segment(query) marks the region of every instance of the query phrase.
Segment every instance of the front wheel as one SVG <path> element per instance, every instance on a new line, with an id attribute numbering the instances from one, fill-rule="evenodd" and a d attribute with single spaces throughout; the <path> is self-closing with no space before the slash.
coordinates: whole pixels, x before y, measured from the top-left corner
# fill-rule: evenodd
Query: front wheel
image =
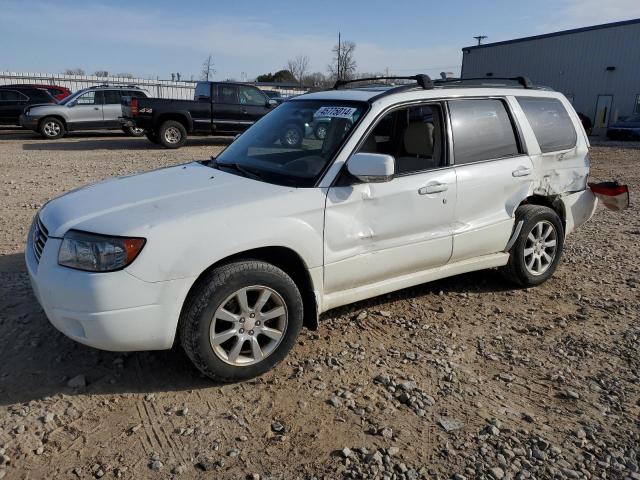
<path id="1" fill-rule="evenodd" d="M 552 276 L 560 262 L 564 243 L 564 229 L 561 219 L 555 211 L 547 207 L 536 205 L 523 205 L 516 210 L 515 225 L 522 221 L 522 227 L 515 242 L 510 251 L 509 263 L 502 270 L 506 278 L 523 287 L 535 286 L 543 283 Z"/>
<path id="2" fill-rule="evenodd" d="M 65 128 L 63 122 L 57 118 L 51 117 L 46 117 L 40 124 L 40 132 L 43 137 L 49 139 L 59 139 L 65 135 Z"/>
<path id="3" fill-rule="evenodd" d="M 170 120 L 163 122 L 159 129 L 158 134 L 160 144 L 166 148 L 175 149 L 180 147 L 185 143 L 187 136 L 187 132 L 184 126 L 179 121 Z"/>
<path id="4" fill-rule="evenodd" d="M 264 373 L 281 361 L 292 348 L 301 329 L 303 321 L 303 302 L 297 286 L 285 272 L 271 264 L 262 261 L 246 260 L 227 264 L 212 270 L 195 288 L 186 301 L 180 321 L 180 339 L 185 352 L 200 371 L 213 380 L 227 382 L 244 380 Z"/>

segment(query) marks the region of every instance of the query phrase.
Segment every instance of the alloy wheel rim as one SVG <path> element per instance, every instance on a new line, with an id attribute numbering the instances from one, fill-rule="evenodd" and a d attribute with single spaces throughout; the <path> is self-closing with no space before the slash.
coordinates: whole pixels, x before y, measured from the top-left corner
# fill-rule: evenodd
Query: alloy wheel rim
<path id="1" fill-rule="evenodd" d="M 51 136 L 55 136 L 59 134 L 60 132 L 60 126 L 55 122 L 47 122 L 44 126 L 44 131 L 46 135 Z"/>
<path id="2" fill-rule="evenodd" d="M 265 286 L 256 285 L 242 288 L 227 297 L 220 305 L 215 312 L 211 322 L 209 336 L 212 349 L 216 356 L 224 362 L 234 366 L 247 366 L 261 362 L 275 351 L 284 337 L 288 321 L 288 314 L 286 304 L 282 296 L 274 290 Z"/>
<path id="3" fill-rule="evenodd" d="M 174 144 L 179 142 L 181 137 L 180 131 L 175 127 L 169 127 L 165 132 L 165 138 L 168 143 Z"/>
<path id="4" fill-rule="evenodd" d="M 535 224 L 527 237 L 523 253 L 526 269 L 531 275 L 538 276 L 544 274 L 551 266 L 555 258 L 557 250 L 557 232 L 555 226 L 550 222 L 546 220 L 542 220 Z"/>
<path id="5" fill-rule="evenodd" d="M 327 132 L 327 128 L 324 126 L 320 126 L 322 127 L 318 127 L 317 134 L 318 132 L 318 137 L 321 141 L 322 140 L 326 137 Z"/>
<path id="6" fill-rule="evenodd" d="M 132 133 L 136 134 L 140 134 L 143 133 L 144 129 L 140 128 L 134 128 L 136 127 L 132 128 L 131 129 Z"/>

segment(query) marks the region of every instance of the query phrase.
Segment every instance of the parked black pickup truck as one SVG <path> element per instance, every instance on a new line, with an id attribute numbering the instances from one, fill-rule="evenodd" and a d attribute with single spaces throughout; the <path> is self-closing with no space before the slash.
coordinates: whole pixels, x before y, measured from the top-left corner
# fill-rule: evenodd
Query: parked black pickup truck
<path id="1" fill-rule="evenodd" d="M 245 130 L 276 106 L 277 102 L 268 98 L 262 91 L 255 87 L 247 84 L 223 82 L 197 82 L 194 94 L 194 100 L 177 100 L 154 98 L 124 98 L 122 104 L 123 126 L 133 126 L 143 128 L 148 139 L 167 148 L 178 148 L 184 144 L 188 134 L 235 135 Z"/>

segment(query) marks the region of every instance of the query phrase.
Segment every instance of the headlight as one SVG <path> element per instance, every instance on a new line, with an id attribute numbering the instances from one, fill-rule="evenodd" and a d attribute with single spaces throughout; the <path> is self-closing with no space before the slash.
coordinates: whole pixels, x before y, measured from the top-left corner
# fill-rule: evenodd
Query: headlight
<path id="1" fill-rule="evenodd" d="M 143 238 L 110 237 L 102 235 L 70 230 L 64 236 L 59 252 L 58 263 L 63 266 L 81 270 L 99 272 L 107 272 L 121 269 L 133 262 L 147 241 Z"/>

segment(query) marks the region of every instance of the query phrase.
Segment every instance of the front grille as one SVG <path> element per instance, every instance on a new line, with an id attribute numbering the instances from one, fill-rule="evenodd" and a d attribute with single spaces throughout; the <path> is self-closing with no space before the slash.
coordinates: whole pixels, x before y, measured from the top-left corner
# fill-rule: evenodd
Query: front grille
<path id="1" fill-rule="evenodd" d="M 48 237 L 48 231 L 41 221 L 37 215 L 32 234 L 32 247 L 37 261 L 39 262 Z"/>

